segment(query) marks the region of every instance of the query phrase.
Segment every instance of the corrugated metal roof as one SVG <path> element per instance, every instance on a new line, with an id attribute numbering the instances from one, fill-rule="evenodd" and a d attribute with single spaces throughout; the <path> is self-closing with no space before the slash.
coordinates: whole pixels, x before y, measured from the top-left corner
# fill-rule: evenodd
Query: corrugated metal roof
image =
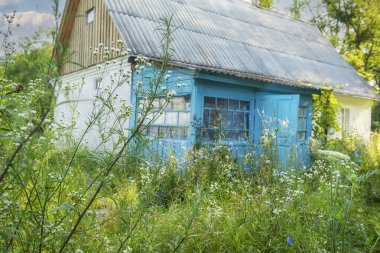
<path id="1" fill-rule="evenodd" d="M 172 46 L 174 50 L 172 57 L 174 64 L 193 67 L 202 70 L 295 86 L 310 87 L 306 84 L 312 83 L 317 87 L 324 81 L 333 86 L 336 92 L 344 94 L 368 98 L 378 98 L 375 92 L 335 50 L 315 26 L 277 13 L 255 7 L 239 0 L 106 0 L 106 5 L 127 46 L 131 49 L 134 54 L 140 54 L 157 59 L 161 56 L 160 47 L 161 35 L 154 30 L 161 24 L 160 18 L 173 15 L 173 25 L 178 28 L 173 34 L 174 41 Z"/>

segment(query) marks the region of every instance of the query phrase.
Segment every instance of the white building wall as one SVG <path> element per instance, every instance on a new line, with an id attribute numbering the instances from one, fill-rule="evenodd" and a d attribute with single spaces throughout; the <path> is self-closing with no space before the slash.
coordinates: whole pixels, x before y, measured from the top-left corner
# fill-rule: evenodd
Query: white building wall
<path id="1" fill-rule="evenodd" d="M 372 102 L 371 100 L 358 98 L 347 96 L 340 95 L 336 94 L 336 97 L 339 103 L 338 116 L 339 123 L 341 124 L 343 116 L 341 112 L 341 108 L 346 108 L 349 112 L 348 123 L 349 121 L 349 129 L 348 129 L 350 133 L 356 133 L 364 139 L 368 141 L 370 140 L 371 132 L 371 108 Z"/>
<path id="2" fill-rule="evenodd" d="M 123 62 L 119 59 L 107 65 L 101 64 L 73 73 L 68 74 L 61 77 L 61 84 L 60 88 L 57 92 L 57 101 L 55 109 L 55 122 L 60 125 L 73 126 L 73 136 L 78 141 L 86 131 L 84 138 L 84 143 L 91 149 L 105 149 L 110 150 L 116 141 L 118 135 L 114 134 L 110 138 L 105 145 L 101 145 L 101 136 L 102 132 L 106 136 L 111 133 L 110 128 L 121 130 L 121 128 L 126 136 L 128 133 L 129 119 L 118 122 L 114 119 L 126 108 L 121 105 L 131 106 L 131 86 L 130 88 L 131 77 L 125 79 L 125 75 L 130 71 L 131 67 L 129 63 Z M 107 89 L 111 90 L 115 89 L 114 95 L 118 96 L 113 104 L 115 107 L 115 112 L 110 112 L 109 108 L 105 108 L 103 116 L 86 132 L 89 121 L 99 112 L 102 104 L 95 96 L 107 97 Z M 129 81 L 121 84 L 122 79 Z"/>

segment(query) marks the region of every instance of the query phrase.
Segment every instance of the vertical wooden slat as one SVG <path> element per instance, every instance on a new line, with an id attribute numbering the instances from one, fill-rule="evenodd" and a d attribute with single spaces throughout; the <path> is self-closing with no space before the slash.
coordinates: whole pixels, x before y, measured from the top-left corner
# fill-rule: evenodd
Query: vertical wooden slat
<path id="1" fill-rule="evenodd" d="M 112 21 L 111 16 L 107 12 L 104 4 L 104 0 L 69 0 L 72 1 L 80 1 L 75 10 L 70 10 L 68 14 L 69 18 L 73 18 L 72 22 L 66 22 L 72 27 L 66 27 L 65 31 L 66 31 L 63 39 L 70 48 L 70 51 L 75 53 L 70 60 L 82 66 L 87 67 L 102 62 L 103 58 L 99 56 L 94 56 L 90 48 L 94 49 L 98 47 L 100 42 L 102 43 L 111 50 L 112 42 L 116 48 L 118 46 L 117 42 L 121 37 Z M 80 70 L 82 67 L 75 64 L 66 63 L 62 68 L 60 73 L 66 74 Z M 87 19 L 86 12 L 93 7 L 94 9 L 95 21 L 91 24 L 87 24 Z"/>

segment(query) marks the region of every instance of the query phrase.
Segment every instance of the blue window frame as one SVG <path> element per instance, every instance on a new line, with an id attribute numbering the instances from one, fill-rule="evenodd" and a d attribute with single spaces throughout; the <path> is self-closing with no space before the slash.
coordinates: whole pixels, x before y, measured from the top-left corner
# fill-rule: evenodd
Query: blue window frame
<path id="1" fill-rule="evenodd" d="M 307 139 L 307 124 L 308 120 L 307 111 L 307 107 L 301 106 L 300 106 L 298 110 L 298 122 L 297 135 L 297 139 L 299 140 L 303 140 Z"/>
<path id="2" fill-rule="evenodd" d="M 204 141 L 213 141 L 219 139 L 227 141 L 247 141 L 249 134 L 250 113 L 251 103 L 249 100 L 224 98 L 220 97 L 204 96 L 203 120 L 202 137 Z"/>
<path id="3" fill-rule="evenodd" d="M 145 134 L 151 137 L 167 139 L 171 139 L 186 140 L 189 138 L 190 126 L 191 97 L 190 95 L 185 95 L 183 96 L 175 96 L 169 101 L 165 98 L 161 98 L 154 101 L 155 110 L 154 108 L 147 118 L 147 121 L 151 121 L 153 118 L 153 121 L 150 125 L 146 127 L 146 131 Z M 140 108 L 143 109 L 144 107 L 144 100 L 140 98 L 139 103 Z M 165 107 L 160 113 L 159 108 L 162 108 Z"/>

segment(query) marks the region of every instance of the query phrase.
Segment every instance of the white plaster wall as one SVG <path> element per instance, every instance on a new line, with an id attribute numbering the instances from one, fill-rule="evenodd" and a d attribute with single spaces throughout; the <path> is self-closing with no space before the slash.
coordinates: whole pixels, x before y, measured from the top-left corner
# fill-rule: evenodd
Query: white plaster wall
<path id="1" fill-rule="evenodd" d="M 115 119 L 122 109 L 121 104 L 131 105 L 131 88 L 128 83 L 124 83 L 119 87 L 117 87 L 123 75 L 127 73 L 131 69 L 130 64 L 123 60 L 119 59 L 111 62 L 107 65 L 101 64 L 73 73 L 62 76 L 60 80 L 61 82 L 60 88 L 57 92 L 57 101 L 55 109 L 55 122 L 61 125 L 69 126 L 74 124 L 73 132 L 74 138 L 79 140 L 85 132 L 91 117 L 99 111 L 99 107 L 94 104 L 97 95 L 103 94 L 105 97 L 105 88 L 114 89 L 116 86 L 116 94 L 121 98 L 126 100 L 121 103 L 118 98 L 114 104 L 117 113 L 111 113 L 101 118 L 88 132 L 84 137 L 85 143 L 90 149 L 103 149 L 110 150 L 116 141 L 115 135 L 105 144 L 101 146 L 100 129 L 104 129 L 105 133 L 114 126 L 118 129 L 122 129 L 124 134 L 128 134 L 129 120 L 123 121 L 121 127 L 119 123 L 115 125 Z M 101 79 L 100 88 L 96 88 L 96 81 Z M 99 100 L 97 100 L 97 105 L 100 105 Z"/>
<path id="2" fill-rule="evenodd" d="M 350 127 L 350 132 L 359 134 L 363 138 L 368 141 L 370 140 L 371 132 L 371 106 L 372 102 L 371 100 L 352 97 L 348 96 L 339 95 L 335 95 L 341 107 L 350 109 L 349 123 Z M 341 117 L 339 114 L 339 119 Z M 340 110 L 337 112 L 340 113 Z"/>

